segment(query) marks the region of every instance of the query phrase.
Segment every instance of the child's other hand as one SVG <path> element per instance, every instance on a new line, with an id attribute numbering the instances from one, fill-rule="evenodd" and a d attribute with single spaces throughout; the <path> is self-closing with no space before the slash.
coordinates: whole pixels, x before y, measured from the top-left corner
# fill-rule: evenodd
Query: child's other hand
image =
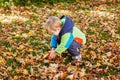
<path id="1" fill-rule="evenodd" d="M 58 54 L 54 51 L 56 50 L 51 50 L 50 52 L 49 59 L 54 59 L 57 55 Z"/>

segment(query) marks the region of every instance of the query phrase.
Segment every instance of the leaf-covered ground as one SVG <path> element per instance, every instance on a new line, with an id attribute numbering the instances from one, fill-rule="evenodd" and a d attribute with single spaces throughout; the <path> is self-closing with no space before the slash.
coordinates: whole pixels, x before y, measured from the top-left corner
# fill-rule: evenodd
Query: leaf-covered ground
<path id="1" fill-rule="evenodd" d="M 7 80 L 13 80 L 11 79 L 18 80 L 119 80 L 120 78 L 120 3 L 113 3 L 115 4 L 109 3 L 110 4 L 105 3 L 93 2 L 95 3 L 89 2 L 77 2 L 72 4 L 64 3 L 59 3 L 52 5 L 54 6 L 47 4 L 43 4 L 46 6 L 42 7 L 37 7 L 33 5 L 29 6 L 21 7 L 11 6 L 10 9 L 2 8 L 0 10 L 0 79 Z M 58 58 L 54 60 L 49 61 L 51 60 L 46 59 L 47 54 L 45 53 L 50 49 L 49 45 L 50 39 L 50 34 L 42 27 L 44 23 L 49 16 L 53 16 L 54 15 L 59 17 L 62 15 L 66 15 L 72 18 L 78 28 L 79 28 L 85 33 L 87 38 L 87 42 L 86 44 L 82 46 L 81 50 L 82 56 L 83 58 L 81 62 L 71 62 L 71 56 L 66 54 L 67 53 L 63 53 L 61 58 L 58 57 Z"/>

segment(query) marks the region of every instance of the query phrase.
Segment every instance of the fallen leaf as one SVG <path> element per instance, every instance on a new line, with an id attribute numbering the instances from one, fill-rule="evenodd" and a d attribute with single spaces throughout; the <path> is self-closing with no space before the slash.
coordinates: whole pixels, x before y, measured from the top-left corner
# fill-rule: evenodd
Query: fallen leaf
<path id="1" fill-rule="evenodd" d="M 18 76 L 16 74 L 14 77 L 14 80 L 18 80 Z"/>
<path id="2" fill-rule="evenodd" d="M 24 69 L 23 72 L 24 75 L 28 75 L 29 74 L 28 70 Z"/>

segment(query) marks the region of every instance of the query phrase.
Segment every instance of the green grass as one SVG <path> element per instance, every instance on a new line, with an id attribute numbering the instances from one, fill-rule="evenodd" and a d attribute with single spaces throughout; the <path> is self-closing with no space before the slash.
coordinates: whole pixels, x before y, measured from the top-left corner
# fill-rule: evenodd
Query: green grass
<path id="1" fill-rule="evenodd" d="M 87 32 L 90 36 L 91 35 L 95 34 L 93 31 L 89 30 L 87 30 Z"/>
<path id="2" fill-rule="evenodd" d="M 6 64 L 7 66 L 11 66 L 13 64 L 14 60 L 12 59 L 8 60 L 7 60 Z"/>
<path id="3" fill-rule="evenodd" d="M 119 27 L 116 33 L 119 34 L 120 34 L 120 29 Z"/>

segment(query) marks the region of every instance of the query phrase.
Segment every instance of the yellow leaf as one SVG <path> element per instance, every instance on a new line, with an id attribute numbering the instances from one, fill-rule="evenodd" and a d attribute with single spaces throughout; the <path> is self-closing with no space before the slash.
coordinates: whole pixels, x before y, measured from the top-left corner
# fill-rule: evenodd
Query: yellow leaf
<path id="1" fill-rule="evenodd" d="M 30 48 L 29 47 L 28 51 L 31 52 L 34 50 Z"/>
<path id="2" fill-rule="evenodd" d="M 42 57 L 42 59 L 44 59 L 48 57 L 50 53 L 48 52 L 46 52 Z"/>
<path id="3" fill-rule="evenodd" d="M 19 61 L 22 59 L 19 57 L 15 57 L 16 61 L 20 62 Z"/>
<path id="4" fill-rule="evenodd" d="M 33 24 L 36 24 L 37 22 L 35 20 L 31 23 Z"/>
<path id="5" fill-rule="evenodd" d="M 28 72 L 25 68 L 23 72 L 24 75 L 28 75 Z"/>
<path id="6" fill-rule="evenodd" d="M 14 54 L 11 52 L 7 52 L 3 53 L 9 55 L 7 56 L 12 56 Z"/>
<path id="7" fill-rule="evenodd" d="M 13 70 L 12 69 L 12 67 L 10 66 L 6 69 L 9 71 Z"/>
<path id="8" fill-rule="evenodd" d="M 83 53 L 86 53 L 87 51 L 88 50 L 83 50 Z"/>
<path id="9" fill-rule="evenodd" d="M 14 80 L 18 80 L 18 76 L 16 74 L 14 77 Z"/>
<path id="10" fill-rule="evenodd" d="M 29 31 L 28 35 L 32 36 L 33 34 L 34 36 L 34 32 L 33 31 Z"/>
<path id="11" fill-rule="evenodd" d="M 25 58 L 25 62 L 27 63 L 28 62 L 28 58 Z"/>
<path id="12" fill-rule="evenodd" d="M 26 48 L 26 51 L 31 52 L 34 50 L 30 48 Z"/>
<path id="13" fill-rule="evenodd" d="M 88 58 L 90 58 L 90 55 L 88 54 L 85 56 Z"/>
<path id="14" fill-rule="evenodd" d="M 47 58 L 49 54 L 45 54 L 43 57 L 43 59 Z"/>
<path id="15" fill-rule="evenodd" d="M 105 43 L 106 41 L 107 40 L 102 40 L 102 43 Z"/>
<path id="16" fill-rule="evenodd" d="M 110 63 L 113 63 L 115 61 L 112 59 L 110 59 Z"/>
<path id="17" fill-rule="evenodd" d="M 97 57 L 96 53 L 94 52 L 96 51 L 90 51 L 91 58 L 94 59 Z"/>
<path id="18" fill-rule="evenodd" d="M 94 27 L 93 31 L 96 32 L 96 29 Z"/>
<path id="19" fill-rule="evenodd" d="M 23 45 L 21 45 L 17 48 L 20 50 L 24 49 L 26 47 Z"/>
<path id="20" fill-rule="evenodd" d="M 41 32 L 46 33 L 46 30 L 44 29 L 41 30 L 43 31 Z"/>
<path id="21" fill-rule="evenodd" d="M 101 66 L 101 65 L 98 61 L 96 65 L 97 67 Z"/>
<path id="22" fill-rule="evenodd" d="M 74 71 L 78 68 L 75 66 L 69 65 L 67 69 L 70 73 L 70 71 Z"/>
<path id="23" fill-rule="evenodd" d="M 115 36 L 115 34 L 112 34 L 112 38 L 116 37 Z"/>
<path id="24" fill-rule="evenodd" d="M 5 61 L 5 59 L 1 57 L 0 58 L 0 64 L 4 63 Z"/>

